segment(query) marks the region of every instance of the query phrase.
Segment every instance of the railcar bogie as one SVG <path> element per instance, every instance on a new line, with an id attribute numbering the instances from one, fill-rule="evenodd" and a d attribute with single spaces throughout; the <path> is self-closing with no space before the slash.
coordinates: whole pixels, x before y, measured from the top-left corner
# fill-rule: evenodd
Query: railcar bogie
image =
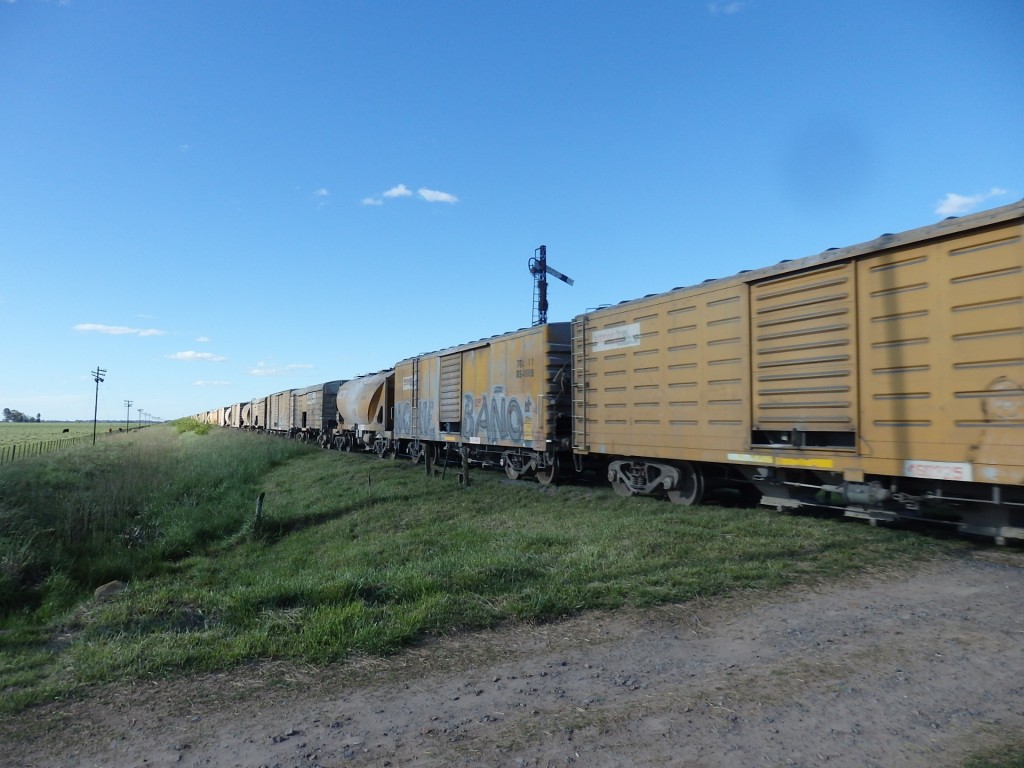
<path id="1" fill-rule="evenodd" d="M 542 451 L 522 449 L 514 449 L 501 452 L 498 464 L 503 468 L 510 479 L 515 480 L 532 475 L 543 485 L 551 485 L 559 475 L 562 463 L 559 459 L 559 455 L 566 455 L 565 451 L 552 450 L 548 451 Z"/>

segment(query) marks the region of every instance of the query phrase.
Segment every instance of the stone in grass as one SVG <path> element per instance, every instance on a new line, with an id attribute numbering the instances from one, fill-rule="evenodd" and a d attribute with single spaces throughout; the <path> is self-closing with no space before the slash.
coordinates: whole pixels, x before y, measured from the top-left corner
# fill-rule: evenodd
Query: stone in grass
<path id="1" fill-rule="evenodd" d="M 94 591 L 94 599 L 104 599 L 112 597 L 122 592 L 127 588 L 127 584 L 118 580 L 114 580 L 98 587 Z"/>

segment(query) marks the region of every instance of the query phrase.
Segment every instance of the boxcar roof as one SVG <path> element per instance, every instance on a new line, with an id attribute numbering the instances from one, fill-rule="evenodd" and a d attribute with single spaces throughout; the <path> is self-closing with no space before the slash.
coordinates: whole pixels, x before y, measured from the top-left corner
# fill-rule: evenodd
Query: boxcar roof
<path id="1" fill-rule="evenodd" d="M 787 259 L 772 265 L 743 271 L 735 275 L 709 279 L 693 285 L 674 288 L 670 290 L 623 301 L 581 313 L 579 317 L 592 315 L 614 310 L 625 305 L 678 292 L 710 287 L 718 287 L 734 281 L 748 282 L 779 274 L 848 259 L 863 255 L 934 240 L 965 231 L 982 228 L 1024 217 L 1024 200 L 1008 205 L 960 217 L 949 217 L 937 223 L 895 234 L 885 233 L 870 241 L 840 248 L 831 248 L 818 254 L 792 260 Z"/>
<path id="2" fill-rule="evenodd" d="M 474 341 L 464 343 L 436 350 L 409 356 L 399 361 L 397 365 L 419 358 L 434 355 L 444 355 L 453 354 L 487 346 L 498 340 L 500 340 L 537 331 L 544 326 L 535 325 L 495 335 Z M 569 321 L 557 321 L 544 324 L 548 326 L 567 326 Z"/>

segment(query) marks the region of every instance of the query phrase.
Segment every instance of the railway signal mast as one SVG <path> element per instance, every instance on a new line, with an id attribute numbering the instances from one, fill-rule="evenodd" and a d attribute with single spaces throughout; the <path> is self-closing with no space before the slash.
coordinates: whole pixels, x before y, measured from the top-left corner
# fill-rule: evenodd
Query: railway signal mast
<path id="1" fill-rule="evenodd" d="M 528 261 L 529 270 L 534 278 L 534 299 L 532 325 L 536 326 L 546 324 L 548 307 L 547 292 L 547 275 L 550 274 L 571 286 L 575 283 L 573 279 L 547 265 L 546 252 L 546 245 L 541 245 L 535 252 L 535 256 Z"/>

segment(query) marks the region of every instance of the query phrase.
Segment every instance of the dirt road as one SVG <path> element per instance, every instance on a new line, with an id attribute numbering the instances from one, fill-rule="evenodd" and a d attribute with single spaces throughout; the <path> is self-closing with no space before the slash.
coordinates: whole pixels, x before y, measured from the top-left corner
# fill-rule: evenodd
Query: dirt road
<path id="1" fill-rule="evenodd" d="M 388 660 L 365 660 L 323 669 L 266 663 L 219 675 L 100 688 L 84 700 L 35 709 L 6 723 L 0 764 L 50 766 L 511 766 L 877 766 L 885 768 L 959 766 L 965 754 L 1018 735 L 1024 725 L 1024 557 L 1012 551 L 941 561 L 916 572 L 860 577 L 856 583 L 636 611 L 594 614 L 540 627 L 524 627 L 443 639 Z"/>

